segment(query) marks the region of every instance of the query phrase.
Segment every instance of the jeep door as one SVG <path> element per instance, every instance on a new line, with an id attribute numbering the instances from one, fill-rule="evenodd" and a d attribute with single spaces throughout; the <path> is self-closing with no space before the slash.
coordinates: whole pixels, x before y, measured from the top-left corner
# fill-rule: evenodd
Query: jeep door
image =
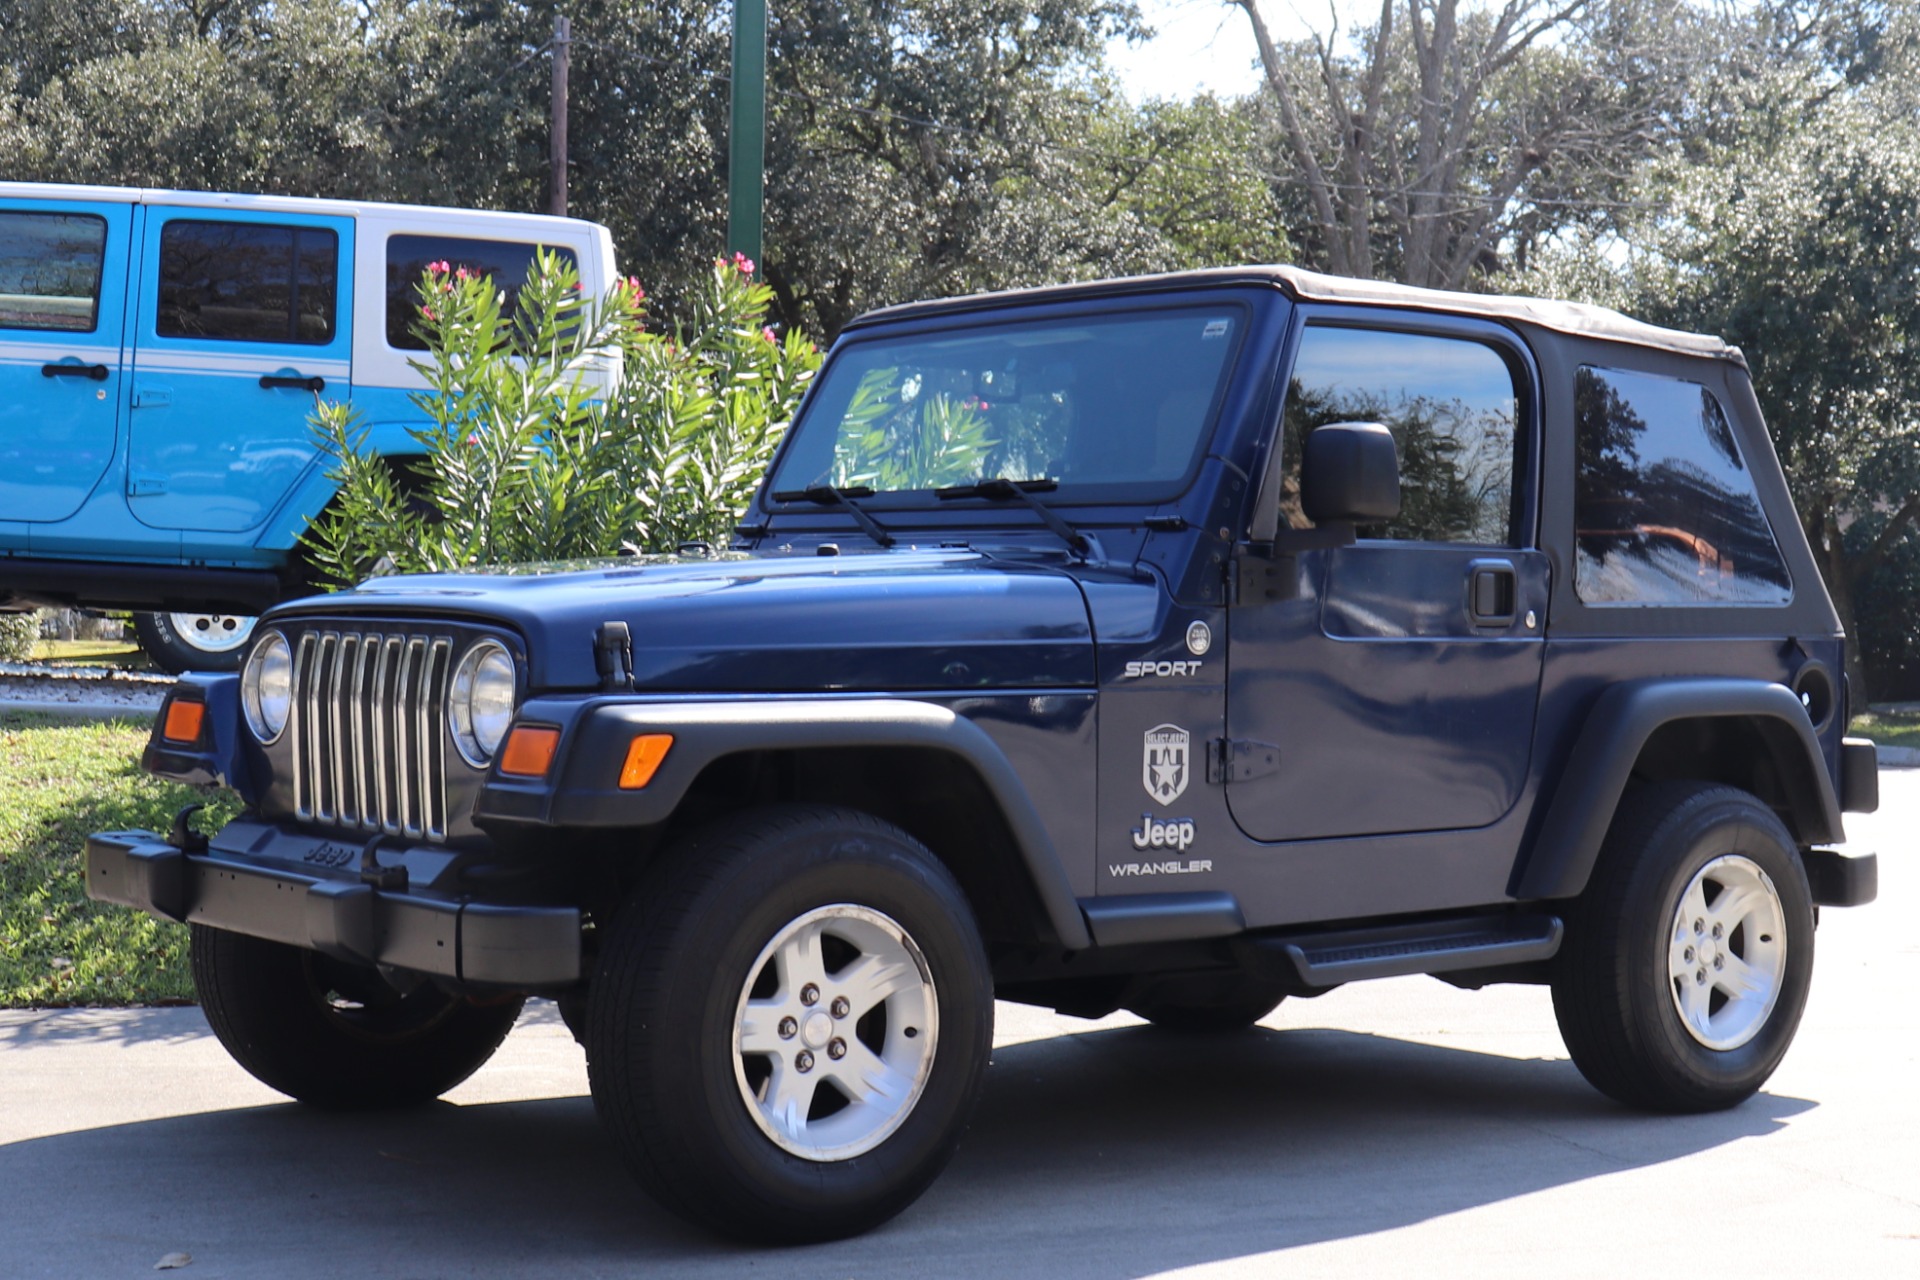
<path id="1" fill-rule="evenodd" d="M 123 326 L 132 217 L 130 204 L 103 201 L 10 199 L 0 206 L 0 546 L 25 547 L 28 524 L 63 520 L 78 511 L 112 464 L 123 386 Z"/>
<path id="2" fill-rule="evenodd" d="M 1393 432 L 1399 460 L 1402 501 L 1397 519 L 1360 529 L 1352 546 L 1298 549 L 1292 597 L 1235 608 L 1229 618 L 1228 722 L 1232 739 L 1278 745 L 1278 769 L 1227 788 L 1236 825 L 1256 840 L 1277 841 L 1472 828 L 1496 822 L 1517 801 L 1527 776 L 1541 667 L 1548 576 L 1546 556 L 1533 546 L 1537 411 L 1536 378 L 1526 349 L 1505 329 L 1485 323 L 1353 309 L 1303 307 L 1282 415 L 1281 547 L 1309 526 L 1301 511 L 1300 447 L 1310 431 L 1333 422 L 1381 422 Z"/>
<path id="3" fill-rule="evenodd" d="M 354 223 L 348 218 L 236 209 L 157 207 L 146 209 L 135 342 L 128 487 L 129 507 L 148 527 L 233 534 L 259 527 L 318 456 L 307 424 L 317 396 L 344 401 L 350 394 L 351 263 Z"/>

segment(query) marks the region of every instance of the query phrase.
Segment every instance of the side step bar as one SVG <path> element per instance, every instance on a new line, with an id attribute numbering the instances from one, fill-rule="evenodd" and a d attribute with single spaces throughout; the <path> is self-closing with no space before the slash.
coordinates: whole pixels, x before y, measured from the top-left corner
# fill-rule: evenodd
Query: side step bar
<path id="1" fill-rule="evenodd" d="M 1548 914 L 1479 916 L 1306 935 L 1235 938 L 1235 946 L 1247 950 L 1246 960 L 1265 968 L 1279 967 L 1311 990 L 1360 980 L 1515 965 L 1547 960 L 1558 951 L 1564 931 L 1561 919 Z"/>

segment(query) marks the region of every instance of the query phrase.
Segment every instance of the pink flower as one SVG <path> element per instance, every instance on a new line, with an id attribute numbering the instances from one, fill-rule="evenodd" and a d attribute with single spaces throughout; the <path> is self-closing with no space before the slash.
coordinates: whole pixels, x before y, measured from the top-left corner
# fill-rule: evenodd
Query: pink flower
<path id="1" fill-rule="evenodd" d="M 474 273 L 470 272 L 468 268 L 462 266 L 454 272 L 455 278 L 459 280 L 466 280 L 475 278 Z"/>
<path id="2" fill-rule="evenodd" d="M 732 264 L 741 274 L 749 276 L 753 275 L 756 269 L 756 265 L 752 259 L 748 258 L 742 253 L 735 252 Z"/>
<path id="3" fill-rule="evenodd" d="M 427 272 L 438 274 L 445 274 L 449 272 L 450 266 L 446 260 L 438 260 L 440 261 L 429 262 L 426 267 Z"/>
<path id="4" fill-rule="evenodd" d="M 429 320 L 436 320 L 437 316 L 434 310 L 430 307 L 423 305 L 420 309 L 423 316 Z"/>
<path id="5" fill-rule="evenodd" d="M 777 337 L 774 330 L 770 325 L 762 328 L 762 336 L 764 340 L 770 343 L 774 343 L 778 341 Z"/>
<path id="6" fill-rule="evenodd" d="M 629 276 L 622 282 L 632 302 L 644 301 L 647 295 L 638 276 Z"/>

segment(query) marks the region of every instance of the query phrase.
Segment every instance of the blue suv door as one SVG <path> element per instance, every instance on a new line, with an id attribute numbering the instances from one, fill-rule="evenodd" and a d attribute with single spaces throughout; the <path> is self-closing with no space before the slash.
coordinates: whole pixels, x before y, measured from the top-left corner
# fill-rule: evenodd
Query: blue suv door
<path id="1" fill-rule="evenodd" d="M 1355 545 L 1299 552 L 1300 591 L 1292 599 L 1238 608 L 1230 619 L 1228 723 L 1233 738 L 1280 744 L 1278 771 L 1228 789 L 1235 822 L 1256 841 L 1280 841 L 1463 829 L 1491 825 L 1513 808 L 1527 779 L 1542 660 L 1549 563 L 1534 543 L 1535 378 L 1525 349 L 1494 325 L 1312 307 L 1300 338 L 1284 409 L 1281 524 L 1303 529 L 1299 459 L 1306 434 L 1332 422 L 1379 421 L 1393 432 L 1401 466 L 1402 508 L 1395 521 L 1361 529 Z"/>
<path id="2" fill-rule="evenodd" d="M 112 464 L 123 381 L 122 337 L 132 216 L 129 204 L 62 200 L 8 200 L 0 209 L 0 543 L 24 547 L 24 526 L 9 539 L 4 521 L 35 523 L 64 520 L 80 508 Z"/>
<path id="3" fill-rule="evenodd" d="M 317 457 L 307 423 L 318 393 L 331 400 L 349 397 L 353 223 L 350 218 L 220 209 L 151 207 L 146 211 L 133 368 L 128 500 L 136 519 L 153 528 L 235 534 L 261 525 Z"/>

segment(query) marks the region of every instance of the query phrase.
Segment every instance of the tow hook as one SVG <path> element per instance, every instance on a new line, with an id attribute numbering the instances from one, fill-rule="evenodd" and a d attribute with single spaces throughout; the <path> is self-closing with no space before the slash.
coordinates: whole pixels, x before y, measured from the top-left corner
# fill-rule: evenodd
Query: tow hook
<path id="1" fill-rule="evenodd" d="M 377 833 L 363 845 L 359 861 L 359 880 L 364 884 L 383 890 L 402 892 L 408 888 L 409 880 L 407 869 L 404 865 L 389 867 L 379 865 L 376 855 L 379 846 L 387 838 L 385 833 Z"/>
<path id="2" fill-rule="evenodd" d="M 190 854 L 204 852 L 208 847 L 208 838 L 192 829 L 190 822 L 191 815 L 205 807 L 202 803 L 191 803 L 179 809 L 174 818 L 165 842 L 184 853 Z"/>

